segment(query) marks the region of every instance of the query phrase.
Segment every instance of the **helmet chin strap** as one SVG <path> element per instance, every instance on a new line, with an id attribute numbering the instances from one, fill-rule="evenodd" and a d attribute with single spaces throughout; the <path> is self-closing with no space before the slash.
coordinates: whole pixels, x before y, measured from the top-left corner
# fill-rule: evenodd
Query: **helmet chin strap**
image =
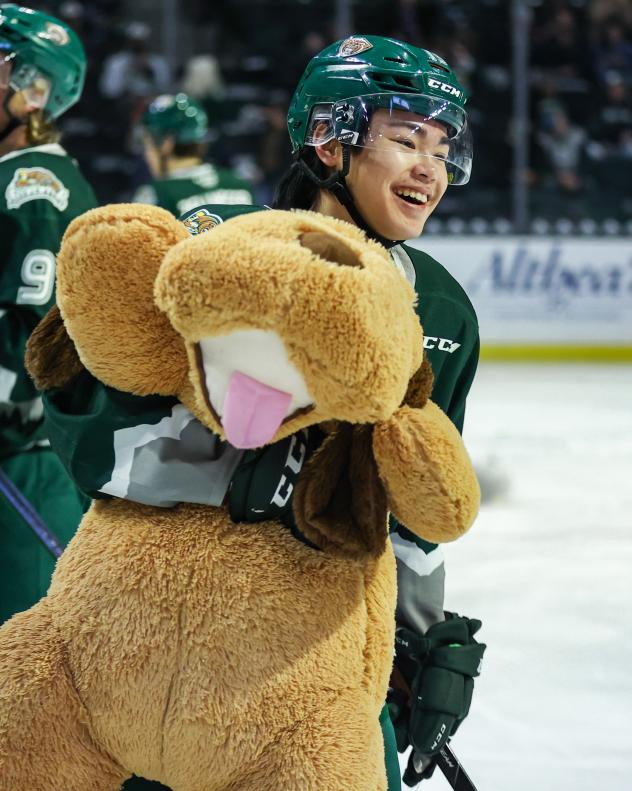
<path id="1" fill-rule="evenodd" d="M 341 170 L 334 173 L 326 179 L 319 178 L 299 156 L 297 163 L 298 167 L 318 186 L 324 189 L 328 189 L 346 209 L 352 219 L 359 228 L 365 231 L 368 237 L 378 242 L 388 249 L 400 244 L 403 240 L 393 240 L 387 239 L 375 231 L 362 215 L 355 202 L 352 194 L 346 182 L 346 177 L 349 173 L 351 153 L 351 148 L 346 145 L 342 145 L 343 166 Z"/>

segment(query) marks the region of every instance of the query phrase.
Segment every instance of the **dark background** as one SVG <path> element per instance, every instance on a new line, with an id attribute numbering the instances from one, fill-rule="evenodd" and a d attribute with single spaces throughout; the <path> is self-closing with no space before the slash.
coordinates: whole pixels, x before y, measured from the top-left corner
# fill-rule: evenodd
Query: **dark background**
<path id="1" fill-rule="evenodd" d="M 75 156 L 103 202 L 124 201 L 147 176 L 140 151 L 137 122 L 148 102 L 158 93 L 194 86 L 208 110 L 212 126 L 209 159 L 236 169 L 253 183 L 259 202 L 267 202 L 291 155 L 284 121 L 289 98 L 309 58 L 332 41 L 349 33 L 391 35 L 437 52 L 449 61 L 472 96 L 468 106 L 474 133 L 475 153 L 471 184 L 450 189 L 426 229 L 431 233 L 510 233 L 513 229 L 514 158 L 515 140 L 514 96 L 518 83 L 528 85 L 528 167 L 521 171 L 528 197 L 526 230 L 532 233 L 630 234 L 632 230 L 632 4 L 629 0 L 307 0 L 231 0 L 219 4 L 205 0 L 155 1 L 94 0 L 85 3 L 74 1 L 30 4 L 64 18 L 82 37 L 90 60 L 84 98 L 61 119 L 65 147 Z M 512 73 L 512 55 L 516 39 L 511 15 L 517 1 L 525 7 L 529 60 L 528 74 Z M 202 70 L 216 75 L 206 87 L 189 79 L 202 54 Z"/>

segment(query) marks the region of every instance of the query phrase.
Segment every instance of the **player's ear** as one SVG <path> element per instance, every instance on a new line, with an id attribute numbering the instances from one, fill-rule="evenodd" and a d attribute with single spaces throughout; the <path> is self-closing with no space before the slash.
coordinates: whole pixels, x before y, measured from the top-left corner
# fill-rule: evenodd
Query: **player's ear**
<path id="1" fill-rule="evenodd" d="M 320 160 L 326 167 L 338 170 L 342 168 L 342 148 L 340 143 L 336 140 L 331 140 L 325 144 L 314 146 L 316 154 Z"/>

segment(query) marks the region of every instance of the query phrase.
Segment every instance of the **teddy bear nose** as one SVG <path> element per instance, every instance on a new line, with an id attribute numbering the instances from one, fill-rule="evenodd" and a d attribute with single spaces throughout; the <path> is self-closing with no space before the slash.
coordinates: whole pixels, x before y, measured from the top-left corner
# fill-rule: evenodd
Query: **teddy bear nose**
<path id="1" fill-rule="evenodd" d="M 346 245 L 341 244 L 340 240 L 332 238 L 332 236 L 319 231 L 309 231 L 302 234 L 299 238 L 301 246 L 306 247 L 319 257 L 323 259 L 342 266 L 350 266 L 363 268 L 363 265 L 358 254 Z"/>

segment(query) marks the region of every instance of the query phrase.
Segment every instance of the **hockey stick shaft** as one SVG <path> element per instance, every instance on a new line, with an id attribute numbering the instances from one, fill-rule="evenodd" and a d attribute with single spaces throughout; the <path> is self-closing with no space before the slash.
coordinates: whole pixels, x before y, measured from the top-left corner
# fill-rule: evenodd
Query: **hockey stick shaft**
<path id="1" fill-rule="evenodd" d="M 33 531 L 52 555 L 57 558 L 63 553 L 63 547 L 59 540 L 52 530 L 47 526 L 28 500 L 24 496 L 6 474 L 0 469 L 0 491 L 15 510 Z"/>
<path id="2" fill-rule="evenodd" d="M 448 743 L 437 753 L 437 764 L 450 784 L 454 791 L 477 791 L 476 787 L 463 768 L 459 761 L 454 754 Z"/>

